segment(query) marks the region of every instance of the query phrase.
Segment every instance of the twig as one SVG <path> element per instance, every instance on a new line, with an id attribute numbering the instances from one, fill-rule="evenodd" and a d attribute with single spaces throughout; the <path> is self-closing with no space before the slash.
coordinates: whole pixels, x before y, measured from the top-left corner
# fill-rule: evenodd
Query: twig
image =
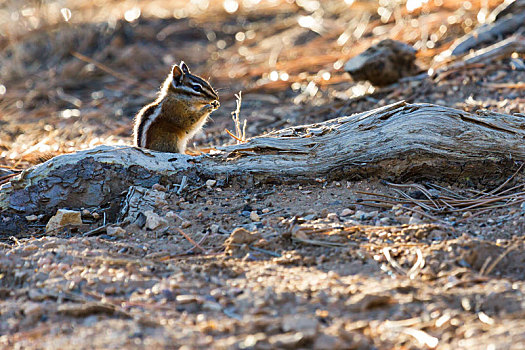
<path id="1" fill-rule="evenodd" d="M 196 245 L 185 252 L 185 254 L 191 253 L 196 246 L 199 247 L 201 247 L 201 245 L 204 241 L 209 235 L 209 232 L 207 232 Z"/>
<path id="2" fill-rule="evenodd" d="M 495 260 L 489 266 L 484 273 L 485 274 L 487 275 L 491 273 L 491 272 L 499 263 L 506 255 L 518 247 L 517 246 L 516 244 L 509 247 Z"/>
<path id="3" fill-rule="evenodd" d="M 297 241 L 303 243 L 320 246 L 329 247 L 341 247 L 352 246 L 356 246 L 360 245 L 358 243 L 350 242 L 346 243 L 328 242 L 316 240 L 304 239 L 296 237 L 292 237 L 292 240 Z"/>
<path id="4" fill-rule="evenodd" d="M 192 244 L 198 248 L 202 251 L 206 253 L 207 251 L 190 237 L 180 229 L 179 228 L 175 228 L 180 234 Z"/>
<path id="5" fill-rule="evenodd" d="M 422 330 L 418 330 L 413 328 L 407 328 L 403 330 L 403 334 L 404 333 L 413 337 L 418 341 L 421 346 L 426 346 L 432 349 L 436 348 L 439 343 L 439 339 L 430 335 Z"/>
<path id="6" fill-rule="evenodd" d="M 404 275 L 408 275 L 408 271 L 405 269 L 394 260 L 390 254 L 390 249 L 389 247 L 385 247 L 382 251 L 385 257 L 389 263 L 397 272 L 402 274 Z"/>
<path id="7" fill-rule="evenodd" d="M 246 118 L 244 121 L 243 126 L 241 129 L 240 118 L 240 112 L 242 101 L 242 91 L 239 91 L 239 93 L 235 95 L 236 99 L 236 109 L 231 113 L 232 119 L 234 123 L 236 135 L 233 135 L 229 130 L 225 129 L 225 131 L 237 141 L 237 144 L 244 143 L 246 140 L 245 135 L 246 137 Z"/>
<path id="8" fill-rule="evenodd" d="M 492 258 L 493 257 L 489 256 L 482 265 L 480 269 L 480 275 L 482 275 L 482 277 L 485 273 L 485 271 L 488 266 L 492 260 Z"/>
<path id="9" fill-rule="evenodd" d="M 101 226 L 86 232 L 82 235 L 84 237 L 93 236 L 98 234 L 107 229 L 107 227 L 113 225 L 111 224 L 106 224 L 108 225 L 103 225 Z"/>
<path id="10" fill-rule="evenodd" d="M 186 186 L 188 181 L 187 180 L 187 176 L 183 176 L 182 181 L 181 179 L 181 184 L 179 185 L 179 189 L 177 190 L 177 194 L 180 195 L 182 191 L 183 191 Z"/>
<path id="11" fill-rule="evenodd" d="M 77 58 L 83 61 L 94 65 L 101 70 L 117 78 L 125 81 L 131 84 L 135 84 L 139 83 L 137 80 L 129 78 L 128 76 L 120 73 L 101 63 L 95 60 L 76 51 L 72 51 L 71 54 L 72 55 Z"/>
<path id="12" fill-rule="evenodd" d="M 250 245 L 249 248 L 255 251 L 267 254 L 271 256 L 277 257 L 281 257 L 281 254 L 277 253 L 267 250 Z"/>
<path id="13" fill-rule="evenodd" d="M 226 133 L 227 133 L 233 138 L 238 141 L 238 143 L 244 142 L 243 141 L 243 140 L 232 134 L 228 129 L 224 129 Z"/>
<path id="14" fill-rule="evenodd" d="M 408 271 L 408 275 L 410 279 L 414 279 L 416 276 L 424 266 L 425 265 L 425 261 L 421 251 L 418 247 L 416 251 L 417 260 L 410 270 Z"/>
<path id="15" fill-rule="evenodd" d="M 523 162 L 514 174 L 508 178 L 508 179 L 495 189 L 489 192 L 487 195 L 491 195 L 496 193 L 500 190 L 514 178 L 522 169 L 525 164 Z M 486 196 L 486 195 L 482 196 L 480 197 L 482 198 Z"/>

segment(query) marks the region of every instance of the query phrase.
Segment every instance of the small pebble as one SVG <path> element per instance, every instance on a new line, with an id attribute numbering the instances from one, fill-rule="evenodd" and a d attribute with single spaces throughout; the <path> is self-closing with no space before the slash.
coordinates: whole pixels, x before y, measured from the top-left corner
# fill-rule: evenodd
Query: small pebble
<path id="1" fill-rule="evenodd" d="M 167 221 L 151 210 L 149 210 L 142 213 L 146 216 L 145 228 L 151 230 L 155 230 L 164 227 L 168 225 Z"/>
<path id="2" fill-rule="evenodd" d="M 210 227 L 210 229 L 211 233 L 215 234 L 219 232 L 219 228 L 220 228 L 218 224 L 212 224 Z"/>
<path id="3" fill-rule="evenodd" d="M 256 222 L 260 221 L 260 217 L 257 213 L 256 211 L 252 211 L 250 214 L 250 218 L 251 220 Z"/>
<path id="4" fill-rule="evenodd" d="M 330 213 L 327 215 L 327 219 L 331 221 L 339 221 L 338 215 L 335 213 Z"/>
<path id="5" fill-rule="evenodd" d="M 352 215 L 356 212 L 353 210 L 348 208 L 344 208 L 346 209 L 343 209 L 340 215 L 343 217 Z"/>
<path id="6" fill-rule="evenodd" d="M 175 219 L 177 218 L 177 214 L 173 211 L 168 211 L 165 216 L 167 216 L 165 217 L 171 219 Z"/>
<path id="7" fill-rule="evenodd" d="M 266 213 L 265 214 L 270 212 L 270 209 L 266 208 L 264 208 L 263 210 L 262 208 L 262 213 Z"/>
<path id="8" fill-rule="evenodd" d="M 176 298 L 176 302 L 180 304 L 186 304 L 195 302 L 199 301 L 198 297 L 194 295 L 177 295 Z"/>
<path id="9" fill-rule="evenodd" d="M 152 187 L 153 190 L 162 191 L 160 192 L 165 192 L 167 191 L 166 187 L 162 185 L 157 183 L 158 184 L 154 184 Z"/>
<path id="10" fill-rule="evenodd" d="M 123 228 L 116 226 L 118 227 L 114 227 L 110 226 L 111 227 L 107 227 L 106 231 L 109 236 L 119 237 L 123 237 L 126 236 L 126 232 Z"/>
<path id="11" fill-rule="evenodd" d="M 390 218 L 386 217 L 382 218 L 379 221 L 380 223 L 384 225 L 388 225 L 390 222 Z"/>
<path id="12" fill-rule="evenodd" d="M 27 221 L 31 222 L 36 221 L 38 220 L 38 216 L 34 215 L 30 215 L 25 217 Z"/>
<path id="13" fill-rule="evenodd" d="M 35 245 L 31 244 L 26 246 L 23 248 L 23 251 L 33 251 L 38 249 L 39 248 Z"/>
<path id="14" fill-rule="evenodd" d="M 181 227 L 185 229 L 186 228 L 188 228 L 193 225 L 192 224 L 190 221 L 183 221 L 183 224 L 182 222 Z"/>
<path id="15" fill-rule="evenodd" d="M 55 215 L 51 217 L 46 226 L 46 232 L 53 231 L 67 225 L 82 225 L 81 213 L 82 212 L 78 211 L 63 209 L 58 209 Z"/>
<path id="16" fill-rule="evenodd" d="M 202 306 L 203 310 L 210 311 L 220 311 L 222 310 L 222 306 L 219 303 L 210 301 L 205 301 Z"/>
<path id="17" fill-rule="evenodd" d="M 422 223 L 421 219 L 415 216 L 411 216 L 408 222 L 409 225 L 417 225 Z"/>
<path id="18" fill-rule="evenodd" d="M 24 308 L 24 314 L 25 316 L 29 316 L 40 317 L 43 313 L 43 308 L 41 304 L 32 302 L 27 302 Z"/>
<path id="19" fill-rule="evenodd" d="M 104 289 L 104 294 L 115 294 L 116 292 L 116 287 L 114 286 L 110 286 L 105 288 Z"/>
<path id="20" fill-rule="evenodd" d="M 208 188 L 210 188 L 216 185 L 217 181 L 215 180 L 210 179 L 205 182 L 207 183 L 205 183 Z"/>
<path id="21" fill-rule="evenodd" d="M 96 212 L 94 212 L 91 214 L 95 220 L 98 220 L 100 218 L 100 214 Z"/>

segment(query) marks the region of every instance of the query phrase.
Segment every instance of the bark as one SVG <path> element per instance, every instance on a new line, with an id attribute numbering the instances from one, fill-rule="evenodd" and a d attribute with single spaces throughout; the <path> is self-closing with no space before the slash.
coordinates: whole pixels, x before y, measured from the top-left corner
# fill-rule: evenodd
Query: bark
<path id="1" fill-rule="evenodd" d="M 476 115 L 450 108 L 427 104 L 409 104 L 401 102 L 381 108 L 316 124 L 289 128 L 254 138 L 243 144 L 221 147 L 217 153 L 194 157 L 186 155 L 155 152 L 139 148 L 101 146 L 90 150 L 59 156 L 27 170 L 0 189 L 0 207 L 4 213 L 53 215 L 57 208 L 97 207 L 112 204 L 116 207 L 130 186 L 149 187 L 158 182 L 177 184 L 185 177 L 190 184 L 202 183 L 209 178 L 227 182 L 239 181 L 247 187 L 255 182 L 312 181 L 318 178 L 357 180 L 368 177 L 377 177 L 395 181 L 434 179 L 449 181 L 500 179 L 510 173 L 516 161 L 525 161 L 525 121 L 523 117 L 486 112 Z"/>

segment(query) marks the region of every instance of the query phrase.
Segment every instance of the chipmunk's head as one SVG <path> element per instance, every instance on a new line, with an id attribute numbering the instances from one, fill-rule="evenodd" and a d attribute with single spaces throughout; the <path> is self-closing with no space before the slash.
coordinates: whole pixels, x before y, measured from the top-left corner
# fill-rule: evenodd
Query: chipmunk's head
<path id="1" fill-rule="evenodd" d="M 194 103 L 200 103 L 203 105 L 209 105 L 210 109 L 215 111 L 219 106 L 219 97 L 217 93 L 207 81 L 198 76 L 191 74 L 188 66 L 182 61 L 181 61 L 180 65 L 173 65 L 169 80 L 170 82 L 168 89 L 168 93 L 174 93 L 184 97 L 189 100 L 191 99 Z"/>

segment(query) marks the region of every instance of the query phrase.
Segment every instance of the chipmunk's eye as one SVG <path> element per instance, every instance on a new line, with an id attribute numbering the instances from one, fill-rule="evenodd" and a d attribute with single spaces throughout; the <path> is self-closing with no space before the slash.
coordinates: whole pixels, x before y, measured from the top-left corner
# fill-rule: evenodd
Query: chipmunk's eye
<path id="1" fill-rule="evenodd" d="M 195 90 L 197 92 L 202 92 L 202 89 L 200 85 L 192 85 L 193 90 Z"/>

